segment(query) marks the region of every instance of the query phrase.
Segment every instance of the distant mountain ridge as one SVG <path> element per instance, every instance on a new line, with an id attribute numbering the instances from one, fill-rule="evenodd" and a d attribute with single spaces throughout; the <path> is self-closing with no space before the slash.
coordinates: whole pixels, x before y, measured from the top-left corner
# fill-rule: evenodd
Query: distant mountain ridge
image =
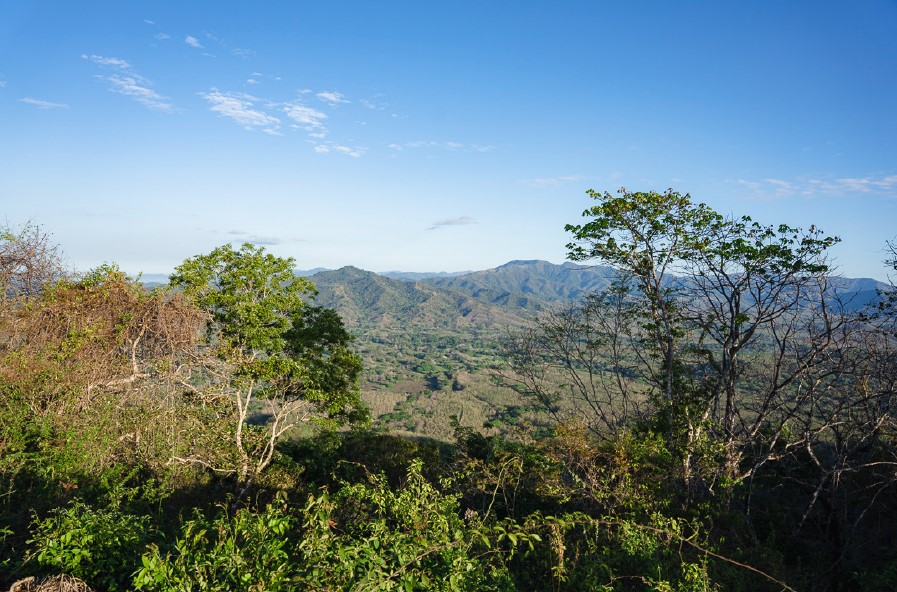
<path id="1" fill-rule="evenodd" d="M 319 291 L 315 303 L 336 309 L 344 318 L 348 326 L 364 327 L 389 326 L 432 326 L 445 328 L 514 326 L 528 321 L 540 312 L 564 303 L 576 301 L 586 294 L 606 288 L 616 275 L 615 269 L 604 266 L 589 266 L 568 262 L 556 264 L 540 260 L 514 260 L 492 269 L 469 272 L 393 272 L 376 273 L 349 266 L 333 271 L 321 268 L 295 271 L 297 275 L 310 278 Z M 868 278 L 831 277 L 830 283 L 851 309 L 855 310 L 877 300 L 879 291 L 890 289 L 887 284 Z M 141 279 L 148 285 L 167 284 L 167 276 L 160 274 L 146 274 Z"/>
<path id="2" fill-rule="evenodd" d="M 490 298 L 496 302 L 521 296 L 528 301 L 541 301 L 545 303 L 565 302 L 579 299 L 583 294 L 606 288 L 615 276 L 617 272 L 612 268 L 604 266 L 585 266 L 569 262 L 559 265 L 539 260 L 515 260 L 493 269 L 475 272 L 451 278 L 427 278 L 423 282 L 463 292 L 477 298 Z"/>
<path id="3" fill-rule="evenodd" d="M 573 301 L 585 293 L 606 287 L 616 273 L 610 267 L 592 267 L 568 263 L 559 265 L 537 260 L 525 261 L 512 261 L 494 269 L 460 274 L 421 274 L 423 279 L 413 280 L 412 274 L 390 277 L 349 266 L 336 270 L 318 272 L 311 278 L 319 292 L 315 303 L 336 309 L 350 326 L 387 326 L 396 323 L 413 324 L 432 324 L 439 327 L 479 326 L 490 327 L 519 325 L 531 319 L 534 315 L 559 303 Z"/>
<path id="4" fill-rule="evenodd" d="M 526 322 L 542 311 L 577 300 L 586 294 L 606 288 L 616 275 L 616 270 L 606 266 L 587 266 L 569 262 L 560 265 L 538 260 L 516 260 L 492 269 L 458 274 L 420 274 L 421 280 L 412 279 L 418 274 L 389 273 L 392 277 L 351 267 L 328 271 L 319 271 L 311 278 L 319 290 L 317 303 L 334 308 L 342 314 L 349 326 L 426 325 L 448 328 L 479 326 L 518 325 Z M 856 310 L 877 299 L 879 290 L 888 290 L 889 286 L 873 279 L 832 277 L 829 282 L 846 304 L 848 309 Z"/>
<path id="5" fill-rule="evenodd" d="M 379 275 L 393 279 L 408 281 L 419 281 L 432 278 L 444 278 L 461 276 L 473 273 L 473 271 L 447 272 L 412 272 L 390 271 L 384 272 L 375 272 Z"/>
<path id="6" fill-rule="evenodd" d="M 338 310 L 348 327 L 377 327 L 400 326 L 408 328 L 420 326 L 454 329 L 474 326 L 489 327 L 499 325 L 517 325 L 525 321 L 518 311 L 508 311 L 499 306 L 475 298 L 460 292 L 425 283 L 394 279 L 349 266 L 337 270 L 318 272 L 312 279 L 318 291 L 314 303 Z"/>

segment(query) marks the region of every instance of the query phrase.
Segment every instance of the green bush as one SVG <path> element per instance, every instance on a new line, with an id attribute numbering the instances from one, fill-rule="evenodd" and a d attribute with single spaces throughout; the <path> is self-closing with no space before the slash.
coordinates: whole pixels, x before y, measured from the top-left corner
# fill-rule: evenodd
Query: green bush
<path id="1" fill-rule="evenodd" d="M 298 520 L 288 512 L 284 498 L 279 498 L 260 512 L 241 509 L 231 515 L 224 509 L 211 521 L 197 511 L 194 518 L 186 523 L 173 549 L 164 554 L 155 543 L 142 558 L 142 566 L 132 581 L 137 590 L 176 590 L 184 592 L 204 590 L 262 590 L 273 591 L 290 589 L 289 578 L 295 568 L 291 551 L 294 546 Z"/>
<path id="2" fill-rule="evenodd" d="M 81 579 L 94 587 L 111 591 L 129 589 L 131 576 L 139 565 L 139 558 L 150 538 L 150 517 L 128 514 L 117 509 L 95 508 L 81 501 L 75 501 L 66 508 L 55 509 L 47 518 L 35 521 L 32 539 L 28 541 L 30 548 L 27 562 L 39 565 L 47 572 L 64 573 Z"/>
<path id="3" fill-rule="evenodd" d="M 456 496 L 442 494 L 422 476 L 419 461 L 410 467 L 405 485 L 394 492 L 383 477 L 371 477 L 368 483 L 346 485 L 333 496 L 325 492 L 309 496 L 304 508 L 291 511 L 283 495 L 260 511 L 242 509 L 232 514 L 222 510 L 212 521 L 199 514 L 184 525 L 181 535 L 170 550 L 164 551 L 154 544 L 141 560 L 143 564 L 133 583 L 140 590 L 218 590 L 273 591 L 295 589 L 410 591 L 415 590 L 513 590 L 501 560 L 530 539 L 511 524 L 487 529 L 474 513 L 461 518 Z M 502 547 L 494 546 L 492 541 L 503 541 Z"/>

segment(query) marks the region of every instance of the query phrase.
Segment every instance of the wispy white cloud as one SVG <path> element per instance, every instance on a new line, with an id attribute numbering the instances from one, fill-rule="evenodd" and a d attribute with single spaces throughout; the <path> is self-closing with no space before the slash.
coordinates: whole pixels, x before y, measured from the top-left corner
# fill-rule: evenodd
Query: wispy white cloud
<path id="1" fill-rule="evenodd" d="M 761 188 L 761 183 L 755 181 L 751 181 L 743 179 L 738 179 L 733 182 L 748 188 L 753 191 L 759 191 Z"/>
<path id="2" fill-rule="evenodd" d="M 801 178 L 792 180 L 769 178 L 758 180 L 736 179 L 735 183 L 744 187 L 751 192 L 761 197 L 771 198 L 794 197 L 811 197 L 823 195 L 832 196 L 847 196 L 853 194 L 861 194 L 884 195 L 897 197 L 897 174 L 885 174 L 856 177 Z"/>
<path id="3" fill-rule="evenodd" d="M 413 141 L 401 144 L 395 143 L 389 144 L 388 147 L 399 152 L 406 149 L 416 150 L 414 149 L 439 149 L 453 151 L 464 151 L 489 152 L 495 147 L 477 144 L 467 144 L 451 141 Z"/>
<path id="4" fill-rule="evenodd" d="M 582 180 L 586 177 L 579 175 L 571 175 L 567 176 L 550 177 L 527 179 L 521 180 L 520 183 L 526 185 L 536 187 L 551 187 Z"/>
<path id="5" fill-rule="evenodd" d="M 280 80 L 280 77 L 270 76 L 258 71 L 253 71 L 247 76 L 246 84 L 254 85 L 261 84 L 267 80 Z"/>
<path id="6" fill-rule="evenodd" d="M 314 143 L 313 148 L 314 152 L 321 154 L 335 153 L 349 156 L 355 158 L 359 158 L 363 156 L 367 153 L 368 149 L 364 147 L 352 147 L 339 144 L 332 142 Z"/>
<path id="7" fill-rule="evenodd" d="M 256 235 L 249 235 L 243 239 L 244 242 L 248 242 L 256 245 L 269 246 L 279 245 L 283 243 L 283 240 L 277 237 L 272 236 Z"/>
<path id="8" fill-rule="evenodd" d="M 0 80 L 0 88 L 4 88 L 7 86 L 7 82 L 4 80 Z"/>
<path id="9" fill-rule="evenodd" d="M 324 91 L 316 93 L 316 97 L 321 100 L 333 106 L 351 102 L 344 98 L 346 97 L 342 93 L 329 91 Z"/>
<path id="10" fill-rule="evenodd" d="M 301 128 L 312 131 L 324 129 L 324 121 L 328 117 L 326 114 L 300 103 L 294 102 L 284 104 L 283 112 Z"/>
<path id="11" fill-rule="evenodd" d="M 184 42 L 193 47 L 202 49 L 208 46 L 214 46 L 221 50 L 242 58 L 247 58 L 255 55 L 254 51 L 246 48 L 234 47 L 232 43 L 216 34 L 211 32 L 206 32 L 203 37 L 203 41 L 193 36 L 186 36 Z M 210 57 L 215 57 L 214 53 L 203 53 L 202 55 Z"/>
<path id="12" fill-rule="evenodd" d="M 148 19 L 144 19 L 145 24 L 154 25 L 157 23 L 155 21 Z"/>
<path id="13" fill-rule="evenodd" d="M 389 106 L 388 103 L 383 102 L 379 100 L 382 95 L 378 94 L 368 99 L 362 99 L 358 102 L 366 108 L 373 110 L 384 110 Z"/>
<path id="14" fill-rule="evenodd" d="M 885 193 L 893 195 L 897 192 L 897 173 L 888 175 L 870 176 L 856 178 L 818 179 L 811 179 L 807 181 L 809 186 L 820 191 L 833 194 L 838 193 Z"/>
<path id="15" fill-rule="evenodd" d="M 155 39 L 160 40 L 167 40 L 171 39 L 171 35 L 168 34 L 163 32 L 162 32 L 155 34 Z"/>
<path id="16" fill-rule="evenodd" d="M 210 92 L 202 95 L 211 105 L 210 110 L 224 117 L 231 119 L 248 130 L 261 129 L 267 133 L 277 135 L 279 131 L 281 120 L 264 112 L 257 104 L 260 100 L 250 95 L 239 93 L 225 93 L 214 89 Z"/>
<path id="17" fill-rule="evenodd" d="M 258 129 L 271 135 L 283 135 L 282 130 L 292 129 L 305 134 L 314 152 L 321 154 L 339 154 L 359 159 L 368 152 L 368 148 L 327 139 L 330 134 L 327 125 L 329 115 L 306 104 L 303 98 L 284 102 L 263 99 L 240 92 L 226 92 L 214 89 L 201 95 L 210 103 L 210 109 L 222 116 L 228 118 L 247 129 Z M 253 85 L 258 84 L 263 74 L 254 71 L 252 77 L 246 80 L 246 84 Z M 334 100 L 343 100 L 340 95 L 329 97 Z M 307 96 L 314 94 L 310 91 L 302 94 Z"/>
<path id="18" fill-rule="evenodd" d="M 165 97 L 159 94 L 150 88 L 150 81 L 136 74 L 129 75 L 113 75 L 100 77 L 110 83 L 110 89 L 114 92 L 130 97 L 148 108 L 153 110 L 169 112 L 173 111 L 173 107 L 171 103 L 167 102 Z"/>
<path id="19" fill-rule="evenodd" d="M 121 69 L 129 69 L 132 67 L 130 63 L 123 59 L 112 57 L 101 56 L 93 54 L 91 55 L 82 54 L 80 58 L 88 60 L 102 66 L 109 66 Z"/>
<path id="20" fill-rule="evenodd" d="M 415 141 L 404 144 L 404 148 L 414 149 L 429 148 L 445 148 L 454 149 L 457 144 L 449 142 L 425 141 Z"/>
<path id="21" fill-rule="evenodd" d="M 35 106 L 41 109 L 47 110 L 54 109 L 68 109 L 69 107 L 67 104 L 52 102 L 44 100 L 36 99 L 29 97 L 25 97 L 17 100 L 20 102 Z"/>
<path id="22" fill-rule="evenodd" d="M 129 97 L 148 108 L 152 110 L 170 112 L 174 110 L 172 104 L 168 102 L 167 97 L 161 95 L 151 88 L 153 83 L 148 79 L 138 73 L 129 62 L 120 58 L 95 55 L 82 55 L 81 57 L 94 63 L 104 68 L 111 68 L 118 71 L 118 73 L 107 75 L 98 75 L 97 78 L 107 83 L 110 91 Z"/>
<path id="23" fill-rule="evenodd" d="M 227 234 L 240 237 L 232 242 L 239 242 L 248 243 L 265 246 L 272 246 L 281 244 L 285 241 L 278 237 L 267 235 L 258 235 L 239 230 L 232 230 L 225 233 Z"/>
<path id="24" fill-rule="evenodd" d="M 779 191 L 784 192 L 791 192 L 795 190 L 795 185 L 791 182 L 784 180 L 772 178 L 768 178 L 763 181 L 769 185 L 775 188 Z"/>
<path id="25" fill-rule="evenodd" d="M 478 220 L 466 215 L 455 218 L 447 219 L 435 222 L 426 230 L 434 230 L 441 227 L 450 226 L 457 226 L 478 224 Z"/>
<path id="26" fill-rule="evenodd" d="M 342 145 L 334 144 L 333 149 L 335 152 L 353 157 L 358 158 L 362 156 L 366 153 L 367 149 L 359 147 L 350 147 Z"/>

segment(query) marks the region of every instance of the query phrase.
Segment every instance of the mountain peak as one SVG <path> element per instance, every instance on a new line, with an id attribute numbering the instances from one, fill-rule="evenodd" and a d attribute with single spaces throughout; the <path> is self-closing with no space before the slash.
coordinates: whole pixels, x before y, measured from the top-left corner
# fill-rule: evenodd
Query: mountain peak
<path id="1" fill-rule="evenodd" d="M 554 265 L 544 260 L 513 260 L 499 266 L 494 269 L 502 269 L 510 267 L 523 266 L 551 265 Z"/>

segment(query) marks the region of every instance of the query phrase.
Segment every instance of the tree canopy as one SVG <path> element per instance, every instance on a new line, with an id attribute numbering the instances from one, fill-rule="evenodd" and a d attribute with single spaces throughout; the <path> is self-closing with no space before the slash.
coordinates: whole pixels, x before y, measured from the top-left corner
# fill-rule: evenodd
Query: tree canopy
<path id="1" fill-rule="evenodd" d="M 229 245 L 218 247 L 208 254 L 190 258 L 176 269 L 170 280 L 172 286 L 181 289 L 209 314 L 206 343 L 218 359 L 227 363 L 227 387 L 233 395 L 237 409 L 235 439 L 243 461 L 239 473 L 246 481 L 269 465 L 273 457 L 277 439 L 293 426 L 308 421 L 358 422 L 366 419 L 366 409 L 361 401 L 358 381 L 362 368 L 360 359 L 349 347 L 352 339 L 336 313 L 313 306 L 306 301 L 315 294 L 314 284 L 294 273 L 294 259 L 277 257 L 254 245 L 245 244 L 238 250 Z M 263 444 L 253 451 L 244 437 L 254 400 L 259 397 L 267 401 L 273 417 Z"/>

